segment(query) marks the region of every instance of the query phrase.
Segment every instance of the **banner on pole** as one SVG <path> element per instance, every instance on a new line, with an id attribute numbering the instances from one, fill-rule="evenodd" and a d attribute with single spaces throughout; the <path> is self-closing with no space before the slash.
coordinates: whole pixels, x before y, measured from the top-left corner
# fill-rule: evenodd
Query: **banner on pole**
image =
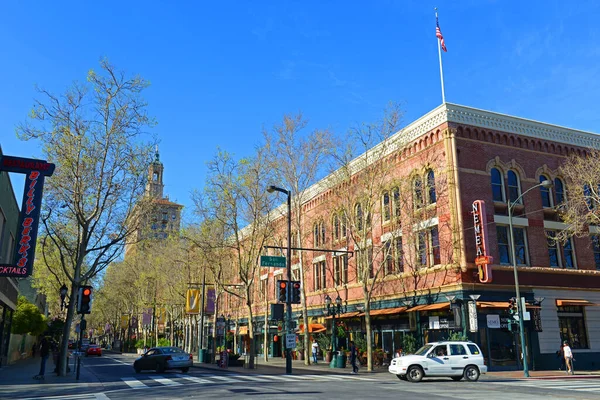
<path id="1" fill-rule="evenodd" d="M 200 313 L 201 291 L 198 289 L 188 289 L 186 295 L 186 314 L 198 314 Z"/>

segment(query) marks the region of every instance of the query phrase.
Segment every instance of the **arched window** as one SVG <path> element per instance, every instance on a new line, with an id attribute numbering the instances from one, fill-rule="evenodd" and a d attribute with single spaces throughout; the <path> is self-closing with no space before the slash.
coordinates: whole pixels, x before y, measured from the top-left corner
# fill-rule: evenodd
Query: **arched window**
<path id="1" fill-rule="evenodd" d="M 343 210 L 340 216 L 341 221 L 340 222 L 340 235 L 342 239 L 345 239 L 347 235 L 347 219 L 346 214 Z"/>
<path id="2" fill-rule="evenodd" d="M 559 178 L 555 178 L 554 183 L 554 189 L 555 195 L 556 205 L 558 205 L 562 204 L 565 200 L 564 185 L 561 179 Z"/>
<path id="3" fill-rule="evenodd" d="M 355 211 L 356 225 L 358 231 L 362 231 L 363 227 L 363 217 L 364 219 L 362 207 L 360 203 L 357 203 L 355 207 Z"/>
<path id="4" fill-rule="evenodd" d="M 505 202 L 504 190 L 503 179 L 501 172 L 496 168 L 491 168 L 491 184 L 493 197 L 493 201 L 501 202 Z"/>
<path id="5" fill-rule="evenodd" d="M 313 238 L 315 247 L 319 247 L 320 245 L 320 236 L 319 227 L 318 223 L 315 223 L 313 227 Z"/>
<path id="6" fill-rule="evenodd" d="M 416 177 L 413 182 L 414 200 L 414 205 L 417 209 L 418 208 L 422 207 L 423 203 L 423 192 L 422 181 L 421 177 Z"/>
<path id="7" fill-rule="evenodd" d="M 334 241 L 338 241 L 340 237 L 340 222 L 338 214 L 337 213 L 333 215 L 333 219 L 332 223 L 333 229 L 333 239 Z"/>
<path id="8" fill-rule="evenodd" d="M 398 187 L 396 187 L 392 189 L 394 216 L 395 218 L 399 219 L 401 215 L 400 193 L 400 191 Z"/>
<path id="9" fill-rule="evenodd" d="M 552 203 L 551 198 L 550 189 L 546 187 L 542 186 L 540 186 L 540 190 L 542 202 L 542 206 L 545 207 L 552 207 Z M 539 180 L 540 184 L 541 183 L 548 180 L 548 178 L 544 175 L 540 175 Z"/>
<path id="10" fill-rule="evenodd" d="M 326 227 L 324 221 L 322 221 L 320 222 L 321 240 L 321 245 L 325 245 L 326 241 Z"/>
<path id="11" fill-rule="evenodd" d="M 435 178 L 433 170 L 429 170 L 427 173 L 427 185 L 428 203 L 431 204 L 435 204 L 436 202 L 436 193 L 435 182 Z"/>
<path id="12" fill-rule="evenodd" d="M 389 222 L 391 217 L 391 208 L 390 195 L 387 191 L 383 193 L 382 198 L 382 219 L 384 223 Z"/>
<path id="13" fill-rule="evenodd" d="M 593 210 L 594 206 L 593 200 L 592 197 L 592 192 L 590 186 L 586 184 L 583 189 L 584 198 L 586 202 L 588 209 Z"/>
<path id="14" fill-rule="evenodd" d="M 518 176 L 513 170 L 509 170 L 507 175 L 508 179 L 508 195 L 510 201 L 513 202 L 520 196 L 520 184 Z M 521 199 L 520 202 L 522 202 Z"/>

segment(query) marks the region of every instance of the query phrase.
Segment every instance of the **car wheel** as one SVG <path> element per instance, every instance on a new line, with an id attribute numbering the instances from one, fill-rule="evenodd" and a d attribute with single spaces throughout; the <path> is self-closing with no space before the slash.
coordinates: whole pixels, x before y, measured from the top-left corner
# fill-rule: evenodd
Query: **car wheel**
<path id="1" fill-rule="evenodd" d="M 185 373 L 187 373 L 189 371 L 189 367 L 184 367 L 186 368 L 182 368 L 182 372 Z"/>
<path id="2" fill-rule="evenodd" d="M 465 379 L 469 381 L 473 381 L 473 382 L 478 380 L 480 376 L 480 372 L 478 368 L 476 366 L 470 365 L 465 368 L 464 373 L 463 375 Z"/>
<path id="3" fill-rule="evenodd" d="M 409 381 L 415 383 L 421 381 L 424 375 L 424 373 L 421 367 L 417 366 L 412 366 L 408 368 L 406 376 L 408 380 Z"/>
<path id="4" fill-rule="evenodd" d="M 452 376 L 451 379 L 455 381 L 459 381 L 464 377 L 462 376 Z"/>
<path id="5" fill-rule="evenodd" d="M 163 373 L 165 371 L 165 367 L 164 364 L 158 363 L 156 365 L 155 371 L 159 373 Z"/>
<path id="6" fill-rule="evenodd" d="M 399 377 L 397 378 L 403 381 L 407 381 L 408 379 L 406 375 L 402 375 L 398 374 L 395 376 Z"/>

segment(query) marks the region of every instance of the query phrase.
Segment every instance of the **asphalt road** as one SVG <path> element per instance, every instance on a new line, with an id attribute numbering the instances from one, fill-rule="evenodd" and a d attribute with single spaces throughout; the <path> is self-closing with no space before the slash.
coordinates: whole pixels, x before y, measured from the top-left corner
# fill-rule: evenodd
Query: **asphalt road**
<path id="1" fill-rule="evenodd" d="M 136 374 L 131 366 L 132 358 L 118 355 L 107 355 L 96 358 L 84 358 L 84 382 L 73 384 L 24 384 L 1 387 L 0 399 L 128 399 L 183 399 L 196 398 L 209 399 L 242 398 L 267 400 L 272 399 L 387 399 L 398 398 L 411 399 L 424 398 L 436 400 L 455 399 L 480 399 L 491 400 L 512 398 L 525 400 L 534 399 L 600 399 L 600 379 L 538 380 L 495 380 L 484 377 L 478 382 L 455 382 L 449 379 L 429 379 L 417 384 L 401 381 L 389 373 L 350 375 L 347 371 L 319 374 L 310 371 L 289 376 L 283 375 L 220 371 L 193 367 L 188 375 L 177 371 L 168 371 L 164 373 L 148 372 Z"/>

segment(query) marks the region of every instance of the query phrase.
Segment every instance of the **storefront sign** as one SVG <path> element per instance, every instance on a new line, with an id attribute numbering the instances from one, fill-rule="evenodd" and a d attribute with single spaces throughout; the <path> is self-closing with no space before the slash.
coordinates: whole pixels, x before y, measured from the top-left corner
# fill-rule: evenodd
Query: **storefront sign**
<path id="1" fill-rule="evenodd" d="M 470 333 L 471 332 L 477 332 L 478 330 L 477 310 L 475 300 L 468 303 L 469 326 Z"/>
<path id="2" fill-rule="evenodd" d="M 429 319 L 429 329 L 440 329 L 440 321 L 438 316 L 430 316 Z"/>
<path id="3" fill-rule="evenodd" d="M 489 314 L 485 317 L 487 317 L 487 327 L 489 328 L 496 329 L 500 329 L 501 327 L 500 320 L 500 316 L 496 314 Z"/>
<path id="4" fill-rule="evenodd" d="M 534 331 L 538 332 L 542 332 L 542 323 L 540 310 L 539 308 L 535 308 L 530 311 L 531 315 L 531 319 L 533 322 Z"/>
<path id="5" fill-rule="evenodd" d="M 43 188 L 44 178 L 53 174 L 55 165 L 42 160 L 30 159 L 7 156 L 0 156 L 0 171 L 26 174 L 23 197 L 19 219 L 17 235 L 15 242 L 14 260 L 12 264 L 0 264 L 0 277 L 26 277 L 31 275 L 33 267 Z"/>
<path id="6" fill-rule="evenodd" d="M 478 268 L 479 279 L 481 283 L 492 283 L 492 276 L 491 263 L 493 262 L 493 258 L 487 255 L 487 220 L 485 206 L 485 202 L 482 200 L 475 200 L 472 205 L 472 211 L 474 222 L 474 226 L 476 250 L 476 254 L 475 263 Z"/>

